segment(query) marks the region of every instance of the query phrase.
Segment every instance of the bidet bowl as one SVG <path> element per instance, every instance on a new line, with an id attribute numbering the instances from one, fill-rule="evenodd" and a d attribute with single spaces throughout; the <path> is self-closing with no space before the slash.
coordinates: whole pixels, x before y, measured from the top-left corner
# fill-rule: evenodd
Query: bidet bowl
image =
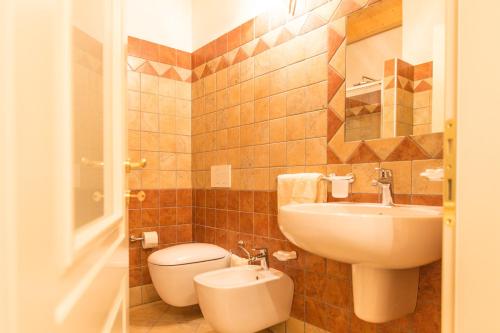
<path id="1" fill-rule="evenodd" d="M 246 265 L 213 271 L 195 276 L 194 281 L 200 307 L 205 318 L 218 333 L 253 333 L 287 320 L 290 314 L 293 295 L 293 281 L 285 274 L 275 269 L 263 270 L 260 266 Z"/>

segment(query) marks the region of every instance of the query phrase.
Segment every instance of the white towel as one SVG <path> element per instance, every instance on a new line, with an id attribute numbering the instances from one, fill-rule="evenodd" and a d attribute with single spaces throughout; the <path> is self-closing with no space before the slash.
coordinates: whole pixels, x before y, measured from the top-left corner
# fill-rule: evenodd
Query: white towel
<path id="1" fill-rule="evenodd" d="M 323 176 L 321 173 L 299 173 L 297 174 L 284 174 L 278 176 L 278 185 L 277 189 L 278 199 L 278 207 L 289 204 L 324 202 L 326 201 L 327 190 L 327 186 L 326 182 L 322 182 L 321 180 Z"/>

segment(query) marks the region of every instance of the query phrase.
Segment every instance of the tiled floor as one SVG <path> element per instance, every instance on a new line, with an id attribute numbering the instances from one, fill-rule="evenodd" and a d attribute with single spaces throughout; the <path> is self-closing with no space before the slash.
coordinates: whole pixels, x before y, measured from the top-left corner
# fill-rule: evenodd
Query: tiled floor
<path id="1" fill-rule="evenodd" d="M 130 308 L 130 333 L 217 333 L 204 319 L 198 306 L 183 308 L 176 308 L 168 305 L 161 301 Z M 258 333 L 267 333 L 271 331 L 262 331 Z"/>

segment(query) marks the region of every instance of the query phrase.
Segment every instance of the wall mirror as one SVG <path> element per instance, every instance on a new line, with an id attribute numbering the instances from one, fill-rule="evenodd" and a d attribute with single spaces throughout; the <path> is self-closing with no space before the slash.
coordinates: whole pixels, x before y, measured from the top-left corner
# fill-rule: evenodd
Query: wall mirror
<path id="1" fill-rule="evenodd" d="M 444 110 L 444 30 L 442 10 L 442 1 L 428 0 L 382 0 L 374 4 L 351 14 L 346 19 L 346 80 L 345 115 L 345 141 L 354 141 L 443 132 Z"/>

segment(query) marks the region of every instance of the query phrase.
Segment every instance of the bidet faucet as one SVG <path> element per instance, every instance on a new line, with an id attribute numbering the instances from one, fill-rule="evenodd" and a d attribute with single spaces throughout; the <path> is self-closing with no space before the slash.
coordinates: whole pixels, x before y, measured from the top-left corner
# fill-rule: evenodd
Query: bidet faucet
<path id="1" fill-rule="evenodd" d="M 251 260 L 252 261 L 260 261 L 261 266 L 263 270 L 269 270 L 269 262 L 268 249 L 266 248 L 255 248 L 251 250 L 260 252 L 258 254 L 253 256 Z"/>
<path id="2" fill-rule="evenodd" d="M 380 188 L 381 192 L 381 204 L 387 206 L 394 206 L 393 197 L 393 177 L 392 170 L 383 168 L 375 168 L 378 172 L 378 179 L 372 181 L 372 186 L 376 186 Z"/>

